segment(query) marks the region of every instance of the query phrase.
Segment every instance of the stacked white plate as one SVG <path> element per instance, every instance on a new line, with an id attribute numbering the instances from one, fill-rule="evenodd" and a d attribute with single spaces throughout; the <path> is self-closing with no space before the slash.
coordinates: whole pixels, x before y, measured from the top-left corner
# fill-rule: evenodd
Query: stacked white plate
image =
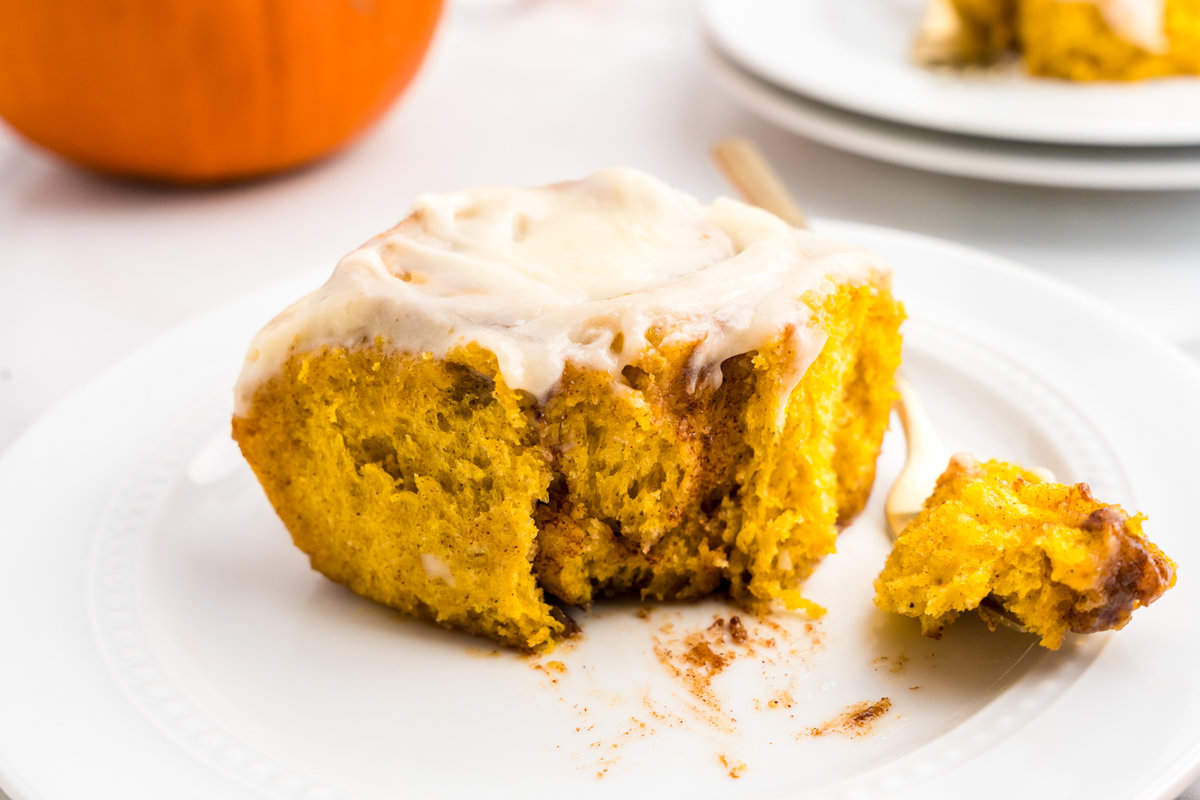
<path id="1" fill-rule="evenodd" d="M 711 44 L 712 66 L 721 85 L 750 109 L 777 123 L 827 145 L 894 163 L 951 174 L 1040 185 L 1110 189 L 1200 189 L 1200 78 L 1179 78 L 1123 84 L 1082 84 L 1030 77 L 1018 67 L 982 71 L 932 70 L 913 63 L 910 54 L 925 0 L 707 0 L 705 16 Z"/>

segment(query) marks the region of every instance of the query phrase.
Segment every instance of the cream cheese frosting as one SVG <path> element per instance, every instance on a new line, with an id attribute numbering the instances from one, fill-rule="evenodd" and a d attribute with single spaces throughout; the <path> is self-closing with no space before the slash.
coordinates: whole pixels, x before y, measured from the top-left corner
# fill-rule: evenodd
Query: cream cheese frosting
<path id="1" fill-rule="evenodd" d="M 1170 49 L 1165 29 L 1165 10 L 1166 0 L 1085 0 L 1096 6 L 1110 28 L 1120 37 L 1152 53 L 1160 53 Z"/>
<path id="2" fill-rule="evenodd" d="M 472 341 L 494 353 L 506 383 L 543 399 L 552 391 L 568 361 L 616 375 L 647 347 L 650 329 L 667 331 L 666 341 L 697 342 L 688 367 L 696 379 L 719 385 L 723 360 L 756 349 L 783 334 L 790 336 L 794 362 L 780 390 L 785 398 L 821 350 L 826 335 L 809 323 L 812 311 L 803 299 L 807 292 L 829 292 L 835 282 L 864 280 L 887 269 L 870 253 L 791 226 L 769 213 L 725 197 L 706 205 L 636 170 L 614 167 L 575 181 L 534 188 L 482 188 L 420 197 L 406 220 L 342 258 L 328 282 L 277 316 L 253 340 L 235 391 L 235 414 L 246 415 L 258 387 L 279 371 L 290 356 L 327 346 L 352 347 L 382 339 L 398 351 L 442 356 Z"/>

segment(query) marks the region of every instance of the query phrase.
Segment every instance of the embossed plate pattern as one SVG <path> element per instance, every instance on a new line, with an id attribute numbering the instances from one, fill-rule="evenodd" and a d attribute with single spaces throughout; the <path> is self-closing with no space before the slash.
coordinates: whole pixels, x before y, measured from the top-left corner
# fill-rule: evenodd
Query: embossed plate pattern
<path id="1" fill-rule="evenodd" d="M 247 340 L 258 324 L 321 277 L 315 273 L 181 327 L 49 414 L 0 460 L 0 628 L 9 636 L 0 664 L 0 785 L 17 800 L 104 797 L 339 798 L 606 795 L 655 789 L 699 796 L 860 797 L 969 793 L 982 797 L 1083 788 L 1128 797 L 1163 797 L 1189 777 L 1200 758 L 1199 635 L 1188 565 L 1200 561 L 1192 533 L 1187 455 L 1200 447 L 1196 408 L 1200 379 L 1189 362 L 1101 307 L 1036 275 L 975 252 L 909 234 L 825 221 L 822 229 L 880 250 L 896 266 L 896 288 L 910 308 L 904 369 L 922 389 L 951 446 L 1045 464 L 1068 479 L 1090 479 L 1098 492 L 1149 511 L 1151 531 L 1181 564 L 1181 585 L 1119 635 L 1077 640 L 1053 655 L 1032 646 L 1029 638 L 963 620 L 936 643 L 871 609 L 869 585 L 888 549 L 877 496 L 806 587 L 830 614 L 810 630 L 798 619 L 782 620 L 776 646 L 738 660 L 712 680 L 713 704 L 700 703 L 655 658 L 654 650 L 730 611 L 720 603 L 658 608 L 644 621 L 627 605 L 604 606 L 584 616 L 584 639 L 556 653 L 564 672 L 405 620 L 335 587 L 309 571 L 228 439 L 229 390 Z M 885 696 L 893 705 L 866 736 L 807 735 L 848 705 Z M 891 433 L 880 462 L 880 484 L 896 473 L 904 443 Z"/>

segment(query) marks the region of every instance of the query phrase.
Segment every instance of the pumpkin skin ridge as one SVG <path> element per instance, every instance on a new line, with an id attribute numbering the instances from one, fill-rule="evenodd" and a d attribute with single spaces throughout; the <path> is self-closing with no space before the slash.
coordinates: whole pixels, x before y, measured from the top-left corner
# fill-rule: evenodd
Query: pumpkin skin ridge
<path id="1" fill-rule="evenodd" d="M 182 184 L 232 183 L 296 169 L 347 148 L 385 115 L 416 75 L 430 47 L 443 4 L 441 0 L 328 0 L 319 4 L 286 0 L 122 0 L 101 4 L 90 0 L 59 0 L 53 4 L 0 0 L 0 83 L 0 116 L 26 140 L 91 170 L 136 179 Z"/>

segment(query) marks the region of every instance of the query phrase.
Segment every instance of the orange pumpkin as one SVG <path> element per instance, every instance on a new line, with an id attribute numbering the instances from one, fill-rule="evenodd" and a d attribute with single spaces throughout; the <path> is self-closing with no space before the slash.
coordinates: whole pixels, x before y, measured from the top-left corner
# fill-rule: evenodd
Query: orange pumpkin
<path id="1" fill-rule="evenodd" d="M 417 71 L 429 44 L 442 4 L 441 0 L 32 0 L 0 0 L 0 115 L 30 140 L 82 165 L 107 172 L 186 183 L 218 181 L 259 175 L 303 164 L 345 144 L 384 112 Z"/>

